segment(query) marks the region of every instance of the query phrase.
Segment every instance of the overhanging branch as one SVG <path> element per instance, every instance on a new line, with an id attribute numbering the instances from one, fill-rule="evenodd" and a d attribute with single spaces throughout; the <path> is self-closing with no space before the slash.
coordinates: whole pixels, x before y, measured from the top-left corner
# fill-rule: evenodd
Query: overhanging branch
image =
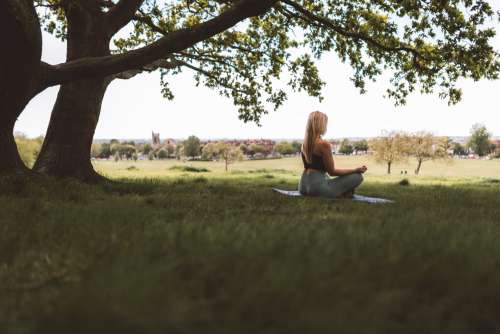
<path id="1" fill-rule="evenodd" d="M 42 64 L 45 70 L 44 79 L 41 89 L 71 81 L 95 77 L 104 77 L 132 69 L 138 69 L 166 56 L 186 49 L 197 43 L 224 31 L 247 18 L 263 14 L 271 8 L 278 0 L 240 0 L 226 10 L 217 17 L 199 24 L 172 32 L 149 45 L 123 54 L 98 57 L 88 57 L 57 65 Z"/>

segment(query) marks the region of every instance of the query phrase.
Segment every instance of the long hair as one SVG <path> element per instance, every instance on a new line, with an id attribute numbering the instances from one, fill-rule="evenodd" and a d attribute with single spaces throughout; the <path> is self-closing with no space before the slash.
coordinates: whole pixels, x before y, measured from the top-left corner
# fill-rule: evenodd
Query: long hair
<path id="1" fill-rule="evenodd" d="M 308 118 L 304 140 L 302 146 L 302 151 L 305 157 L 305 159 L 308 163 L 312 163 L 312 156 L 314 148 L 315 143 L 318 138 L 326 132 L 327 125 L 328 119 L 327 115 L 318 111 L 315 111 L 310 114 Z"/>

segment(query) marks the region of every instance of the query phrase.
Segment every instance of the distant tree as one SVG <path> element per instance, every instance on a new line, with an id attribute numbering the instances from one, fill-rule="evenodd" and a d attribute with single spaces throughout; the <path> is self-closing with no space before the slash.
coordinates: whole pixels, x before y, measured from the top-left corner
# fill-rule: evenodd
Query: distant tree
<path id="1" fill-rule="evenodd" d="M 454 156 L 455 155 L 466 155 L 466 148 L 462 145 L 459 143 L 454 142 L 452 146 Z"/>
<path id="2" fill-rule="evenodd" d="M 247 145 L 243 144 L 242 144 L 238 147 L 240 147 L 240 149 L 244 155 L 248 155 L 249 147 Z"/>
<path id="3" fill-rule="evenodd" d="M 157 155 L 158 159 L 163 160 L 163 159 L 167 159 L 169 156 L 167 150 L 163 148 L 162 148 L 158 151 Z"/>
<path id="4" fill-rule="evenodd" d="M 294 152 L 297 153 L 301 152 L 302 144 L 302 143 L 298 141 L 294 141 L 293 140 L 292 145 L 294 148 Z"/>
<path id="5" fill-rule="evenodd" d="M 33 164 L 40 150 L 42 142 L 37 139 L 30 139 L 26 137 L 23 133 L 15 133 L 15 140 L 20 157 L 24 164 L 28 167 L 32 167 Z"/>
<path id="6" fill-rule="evenodd" d="M 414 156 L 417 161 L 417 166 L 415 170 L 415 174 L 418 175 L 421 169 L 423 162 L 433 160 L 444 160 L 450 157 L 447 152 L 448 141 L 437 140 L 433 134 L 428 132 L 418 132 L 413 134 L 409 138 L 409 153 Z M 442 146 L 439 145 L 440 142 Z"/>
<path id="7" fill-rule="evenodd" d="M 296 153 L 296 150 L 292 144 L 288 142 L 284 141 L 277 143 L 274 147 L 274 151 L 282 155 L 287 155 Z"/>
<path id="8" fill-rule="evenodd" d="M 228 171 L 228 165 L 237 161 L 241 161 L 243 158 L 243 153 L 240 147 L 228 144 L 229 143 L 219 142 L 217 146 L 218 150 L 218 154 L 221 160 L 222 159 L 225 163 L 225 170 Z"/>
<path id="9" fill-rule="evenodd" d="M 374 139 L 370 141 L 369 146 L 373 150 L 374 154 L 375 161 L 379 163 L 383 163 L 387 164 L 387 173 L 390 174 L 391 172 L 391 167 L 394 163 L 407 161 L 408 157 L 408 138 L 406 134 L 399 132 L 384 132 L 382 136 Z"/>
<path id="10" fill-rule="evenodd" d="M 493 154 L 494 155 L 496 151 L 497 147 L 496 144 L 492 143 L 490 143 L 490 148 L 488 153 L 491 154 Z"/>
<path id="11" fill-rule="evenodd" d="M 116 139 L 111 139 L 110 141 L 110 145 L 117 144 L 119 144 L 119 141 Z"/>
<path id="12" fill-rule="evenodd" d="M 199 156 L 200 154 L 201 143 L 199 138 L 195 136 L 189 136 L 183 143 L 184 150 L 184 154 L 185 156 L 193 158 Z"/>
<path id="13" fill-rule="evenodd" d="M 353 153 L 353 147 L 351 143 L 350 143 L 348 139 L 344 139 L 341 143 L 339 150 L 339 153 L 346 154 L 344 155 L 349 155 Z"/>
<path id="14" fill-rule="evenodd" d="M 148 160 L 153 161 L 155 159 L 155 155 L 154 155 L 153 151 L 150 151 L 148 154 Z"/>
<path id="15" fill-rule="evenodd" d="M 184 148 L 182 144 L 177 144 L 175 150 L 175 158 L 178 160 L 180 160 L 183 155 L 184 157 Z"/>
<path id="16" fill-rule="evenodd" d="M 219 152 L 219 148 L 218 143 L 217 143 L 212 142 L 208 143 L 203 147 L 201 156 L 202 160 L 212 160 L 218 158 Z"/>
<path id="17" fill-rule="evenodd" d="M 167 150 L 168 158 L 169 158 L 173 156 L 175 152 L 175 146 L 171 144 L 167 144 L 165 147 L 166 152 Z"/>
<path id="18" fill-rule="evenodd" d="M 134 145 L 126 144 L 119 144 L 116 146 L 116 150 L 119 152 L 120 156 L 124 157 L 127 159 L 131 159 L 133 154 L 137 153 L 136 152 L 136 149 Z"/>
<path id="19" fill-rule="evenodd" d="M 264 154 L 268 151 L 267 150 L 263 145 L 257 144 L 251 144 L 248 148 L 248 154 L 253 157 L 254 155 L 258 153 Z"/>
<path id="20" fill-rule="evenodd" d="M 138 159 L 138 156 L 136 152 L 135 151 L 132 155 L 132 159 L 135 161 L 139 160 Z"/>
<path id="21" fill-rule="evenodd" d="M 91 156 L 92 158 L 96 158 L 100 157 L 100 156 L 102 149 L 102 144 L 94 143 L 91 146 Z"/>
<path id="22" fill-rule="evenodd" d="M 490 141 L 491 135 L 485 126 L 480 124 L 474 124 L 471 130 L 471 136 L 468 141 L 467 146 L 473 150 L 477 154 L 480 156 L 484 156 L 489 152 L 490 148 Z"/>
<path id="23" fill-rule="evenodd" d="M 110 143 L 102 143 L 100 147 L 100 151 L 98 157 L 101 158 L 105 158 L 105 159 L 109 158 L 112 154 L 111 150 L 111 146 Z"/>
<path id="24" fill-rule="evenodd" d="M 437 150 L 438 150 L 441 152 L 439 153 L 445 155 L 443 154 L 449 155 L 449 150 L 450 152 L 453 148 L 453 144 L 454 146 L 453 140 L 449 137 L 445 136 L 443 137 L 439 137 L 437 140 Z"/>
<path id="25" fill-rule="evenodd" d="M 363 140 L 358 141 L 354 143 L 353 147 L 355 151 L 359 152 L 363 152 L 367 153 L 367 152 L 369 148 L 367 140 L 363 139 Z"/>
<path id="26" fill-rule="evenodd" d="M 151 144 L 147 143 L 145 144 L 144 145 L 142 150 L 143 154 L 148 155 L 149 155 L 149 153 L 153 150 Z"/>
<path id="27" fill-rule="evenodd" d="M 120 151 L 116 151 L 114 154 L 114 161 L 117 162 L 120 160 L 121 160 L 121 156 L 119 152 Z"/>

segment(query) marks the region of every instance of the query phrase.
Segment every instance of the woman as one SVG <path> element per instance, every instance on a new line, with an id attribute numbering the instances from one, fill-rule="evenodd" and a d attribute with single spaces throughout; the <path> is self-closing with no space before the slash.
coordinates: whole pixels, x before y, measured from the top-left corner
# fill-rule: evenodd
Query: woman
<path id="1" fill-rule="evenodd" d="M 359 186 L 363 180 L 362 174 L 367 170 L 366 165 L 355 169 L 337 169 L 334 164 L 330 142 L 322 140 L 321 136 L 326 133 L 328 116 L 318 111 L 310 113 L 308 120 L 301 154 L 304 165 L 304 171 L 300 180 L 299 187 L 299 192 L 304 195 L 319 196 L 334 198 L 343 197 L 353 197 L 355 188 Z M 334 178 L 330 178 L 327 174 L 338 177 Z"/>

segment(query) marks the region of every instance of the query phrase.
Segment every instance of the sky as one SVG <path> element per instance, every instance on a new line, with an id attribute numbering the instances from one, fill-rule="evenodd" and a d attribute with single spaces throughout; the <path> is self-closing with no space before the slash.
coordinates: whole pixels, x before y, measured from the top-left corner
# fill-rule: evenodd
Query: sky
<path id="1" fill-rule="evenodd" d="M 237 110 L 230 99 L 219 96 L 216 91 L 201 87 L 196 87 L 189 71 L 172 78 L 170 84 L 176 98 L 172 101 L 165 100 L 160 93 L 159 74 L 155 73 L 139 75 L 129 80 L 115 80 L 109 87 L 104 99 L 100 118 L 95 135 L 95 139 L 150 139 L 152 131 L 159 132 L 162 139 L 169 138 L 181 139 L 193 135 L 206 139 L 252 138 L 291 139 L 303 137 L 308 113 L 318 110 L 327 114 L 329 118 L 328 130 L 324 138 L 369 137 L 380 135 L 383 130 L 430 131 L 437 135 L 467 136 L 473 124 L 483 123 L 494 136 L 500 136 L 500 113 L 498 96 L 500 92 L 500 80 L 475 82 L 464 80 L 459 83 L 464 93 L 462 101 L 458 105 L 450 106 L 436 94 L 430 95 L 413 94 L 408 98 L 407 105 L 395 107 L 393 101 L 382 97 L 388 85 L 384 78 L 368 85 L 368 93 L 361 95 L 349 79 L 352 73 L 350 66 L 340 62 L 334 54 L 327 54 L 318 64 L 322 78 L 327 83 L 323 91 L 324 100 L 321 102 L 302 93 L 288 92 L 290 98 L 280 109 L 262 117 L 261 126 L 239 120 Z M 16 123 L 15 131 L 20 131 L 31 137 L 42 135 L 46 132 L 52 107 L 56 98 L 58 87 L 53 87 L 41 93 L 31 101 Z M 52 64 L 65 62 L 65 44 L 44 32 L 42 60 Z M 500 50 L 500 38 L 496 38 L 496 48 Z"/>

